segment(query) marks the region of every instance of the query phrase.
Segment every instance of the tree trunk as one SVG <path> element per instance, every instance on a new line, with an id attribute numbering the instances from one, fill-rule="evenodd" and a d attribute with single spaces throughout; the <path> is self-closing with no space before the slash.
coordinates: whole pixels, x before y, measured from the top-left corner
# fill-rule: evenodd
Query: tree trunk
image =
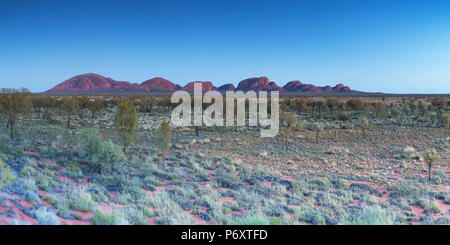
<path id="1" fill-rule="evenodd" d="M 431 180 L 431 164 L 428 164 L 429 171 L 427 172 L 429 172 L 428 177 L 429 180 Z"/>
<path id="2" fill-rule="evenodd" d="M 68 113 L 67 127 L 68 128 L 70 128 L 71 115 L 69 114 Z"/>
<path id="3" fill-rule="evenodd" d="M 317 130 L 316 135 L 316 143 L 319 143 L 319 133 Z"/>
<path id="4" fill-rule="evenodd" d="M 14 126 L 13 122 L 10 121 L 10 129 L 11 139 L 14 139 Z"/>
<path id="5" fill-rule="evenodd" d="M 287 150 L 288 146 L 288 136 L 286 133 L 285 138 L 285 150 Z"/>

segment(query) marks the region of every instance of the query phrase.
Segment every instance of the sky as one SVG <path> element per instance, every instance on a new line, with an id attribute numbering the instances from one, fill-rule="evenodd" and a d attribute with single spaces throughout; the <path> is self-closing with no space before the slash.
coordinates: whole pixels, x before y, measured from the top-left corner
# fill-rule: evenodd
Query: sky
<path id="1" fill-rule="evenodd" d="M 264 76 L 282 86 L 293 79 L 320 86 L 342 83 L 356 90 L 371 92 L 402 93 L 450 93 L 450 1 L 425 0 L 421 1 L 381 0 L 339 0 L 333 1 L 313 0 L 309 1 L 227 0 L 196 1 L 192 0 L 131 1 L 37 0 L 33 1 L 13 0 L 0 0 L 0 87 L 27 87 L 33 92 L 44 91 L 76 75 L 92 72 L 121 81 L 141 82 L 154 77 L 162 77 L 181 85 L 194 81 L 211 81 L 217 86 L 227 83 L 236 84 L 246 78 Z"/>

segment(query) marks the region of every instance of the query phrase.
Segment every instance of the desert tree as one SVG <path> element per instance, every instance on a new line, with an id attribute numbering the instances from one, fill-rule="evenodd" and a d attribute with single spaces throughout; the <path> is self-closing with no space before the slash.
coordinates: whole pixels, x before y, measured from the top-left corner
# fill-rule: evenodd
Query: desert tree
<path id="1" fill-rule="evenodd" d="M 450 128 L 450 114 L 446 114 L 444 113 L 441 117 L 442 125 L 443 123 L 444 128 Z"/>
<path id="2" fill-rule="evenodd" d="M 94 120 L 96 117 L 97 113 L 101 112 L 104 108 L 104 101 L 101 99 L 94 99 L 96 100 L 89 101 L 87 105 L 88 110 L 91 112 L 91 122 L 92 126 L 94 124 Z"/>
<path id="3" fill-rule="evenodd" d="M 386 113 L 386 104 L 383 102 L 376 102 L 374 105 L 377 118 L 378 117 L 383 117 Z"/>
<path id="4" fill-rule="evenodd" d="M 41 112 L 44 107 L 46 98 L 43 96 L 32 96 L 31 98 L 33 108 L 36 113 L 37 117 L 40 118 L 41 116 Z"/>
<path id="5" fill-rule="evenodd" d="M 13 140 L 14 136 L 15 125 L 18 119 L 22 116 L 31 112 L 32 111 L 31 98 L 30 92 L 25 88 L 19 89 L 21 90 L 6 88 L 2 88 L 0 96 L 0 111 L 7 119 L 7 126 L 10 130 L 10 135 Z"/>
<path id="6" fill-rule="evenodd" d="M 317 101 L 315 103 L 316 110 L 317 109 L 319 114 L 321 114 L 323 110 L 327 107 L 325 102 L 321 100 Z"/>
<path id="7" fill-rule="evenodd" d="M 370 114 L 372 107 L 373 106 L 369 103 L 365 102 L 363 104 L 363 110 L 365 115 L 368 116 Z"/>
<path id="8" fill-rule="evenodd" d="M 161 154 L 165 154 L 170 150 L 171 138 L 171 129 L 172 131 L 170 124 L 166 121 L 165 121 L 161 123 L 157 131 L 156 138 L 158 149 L 159 150 Z"/>
<path id="9" fill-rule="evenodd" d="M 312 128 L 316 135 L 316 143 L 319 143 L 319 137 L 320 133 L 324 131 L 324 127 L 323 123 L 319 122 L 315 122 L 312 127 Z"/>
<path id="10" fill-rule="evenodd" d="M 303 123 L 299 122 L 296 115 L 291 113 L 286 113 L 281 116 L 280 120 L 283 128 L 281 129 L 281 133 L 284 137 L 285 141 L 285 150 L 287 150 L 288 146 L 288 137 L 292 135 L 295 131 L 300 131 L 303 127 Z"/>
<path id="11" fill-rule="evenodd" d="M 419 111 L 421 116 L 425 116 L 428 111 L 428 109 L 425 103 L 421 101 L 419 101 L 417 107 L 417 108 Z"/>
<path id="12" fill-rule="evenodd" d="M 156 103 L 155 99 L 151 97 L 148 97 L 141 99 L 138 104 L 139 106 L 139 110 L 142 112 L 147 113 L 151 113 L 153 108 Z"/>
<path id="13" fill-rule="evenodd" d="M 351 98 L 353 99 L 349 99 L 346 103 L 349 108 L 354 112 L 361 110 L 363 103 L 363 101 L 361 99 L 357 98 Z"/>
<path id="14" fill-rule="evenodd" d="M 431 170 L 433 166 L 433 164 L 437 161 L 439 157 L 435 149 L 428 149 L 424 152 L 423 157 L 424 161 L 427 163 L 428 167 L 428 179 L 431 180 Z"/>
<path id="15" fill-rule="evenodd" d="M 447 99 L 443 97 L 439 97 L 441 96 L 437 97 L 434 97 L 431 101 L 432 106 L 434 106 L 437 110 L 445 108 L 447 104 Z"/>
<path id="16" fill-rule="evenodd" d="M 365 138 L 366 136 L 366 131 L 369 127 L 369 123 L 367 118 L 365 117 L 364 116 L 361 120 L 360 125 L 362 132 L 363 137 Z"/>
<path id="17" fill-rule="evenodd" d="M 87 108 L 88 110 L 88 107 L 90 100 L 88 96 L 87 95 L 84 95 L 77 97 L 77 99 L 79 106 L 79 115 L 80 119 L 84 121 L 84 113 Z"/>
<path id="18" fill-rule="evenodd" d="M 133 143 L 134 143 L 137 137 L 137 132 L 138 122 L 136 109 L 132 101 L 128 100 L 121 102 L 118 106 L 115 116 L 114 120 L 114 124 L 122 141 L 123 145 L 123 151 L 126 151 L 126 148 Z"/>
<path id="19" fill-rule="evenodd" d="M 294 101 L 293 105 L 295 110 L 298 111 L 298 114 L 301 115 L 301 113 L 305 113 L 309 111 L 308 110 L 307 100 L 303 97 L 300 98 Z"/>
<path id="20" fill-rule="evenodd" d="M 332 115 L 335 111 L 338 106 L 339 102 L 339 100 L 337 98 L 331 97 L 326 100 L 326 104 L 329 109 Z"/>
<path id="21" fill-rule="evenodd" d="M 61 104 L 61 109 L 62 113 L 66 116 L 67 122 L 67 128 L 70 128 L 71 124 L 72 117 L 78 113 L 79 111 L 79 104 L 77 100 L 77 98 L 68 96 L 69 97 L 64 97 Z"/>

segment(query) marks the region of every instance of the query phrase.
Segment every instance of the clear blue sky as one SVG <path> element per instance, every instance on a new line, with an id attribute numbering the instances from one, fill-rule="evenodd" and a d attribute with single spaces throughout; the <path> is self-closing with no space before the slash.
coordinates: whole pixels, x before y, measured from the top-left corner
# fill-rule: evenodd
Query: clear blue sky
<path id="1" fill-rule="evenodd" d="M 182 85 L 194 80 L 211 81 L 218 85 L 237 82 L 248 77 L 265 76 L 281 85 L 294 79 L 317 85 L 334 85 L 341 82 L 357 90 L 402 93 L 450 93 L 450 1 L 425 0 L 421 1 L 380 0 L 292 1 L 241 0 L 181 1 L 166 0 L 156 1 L 72 1 L 68 0 L 40 1 L 0 0 L 0 87 L 27 87 L 34 92 L 46 90 L 75 75 L 92 72 L 116 79 L 139 83 L 154 76 L 160 76 Z"/>

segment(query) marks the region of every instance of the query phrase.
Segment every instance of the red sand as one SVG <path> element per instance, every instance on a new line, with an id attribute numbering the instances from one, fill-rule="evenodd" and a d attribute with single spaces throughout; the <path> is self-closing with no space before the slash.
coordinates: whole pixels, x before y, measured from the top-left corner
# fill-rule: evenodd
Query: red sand
<path id="1" fill-rule="evenodd" d="M 37 152 L 31 151 L 25 151 L 24 153 L 28 154 L 29 155 L 33 155 L 37 157 L 38 157 L 42 156 Z"/>
<path id="2" fill-rule="evenodd" d="M 236 202 L 235 198 L 233 197 L 222 197 L 219 201 L 219 205 L 221 205 L 225 202 L 229 202 L 233 204 L 237 203 Z"/>

